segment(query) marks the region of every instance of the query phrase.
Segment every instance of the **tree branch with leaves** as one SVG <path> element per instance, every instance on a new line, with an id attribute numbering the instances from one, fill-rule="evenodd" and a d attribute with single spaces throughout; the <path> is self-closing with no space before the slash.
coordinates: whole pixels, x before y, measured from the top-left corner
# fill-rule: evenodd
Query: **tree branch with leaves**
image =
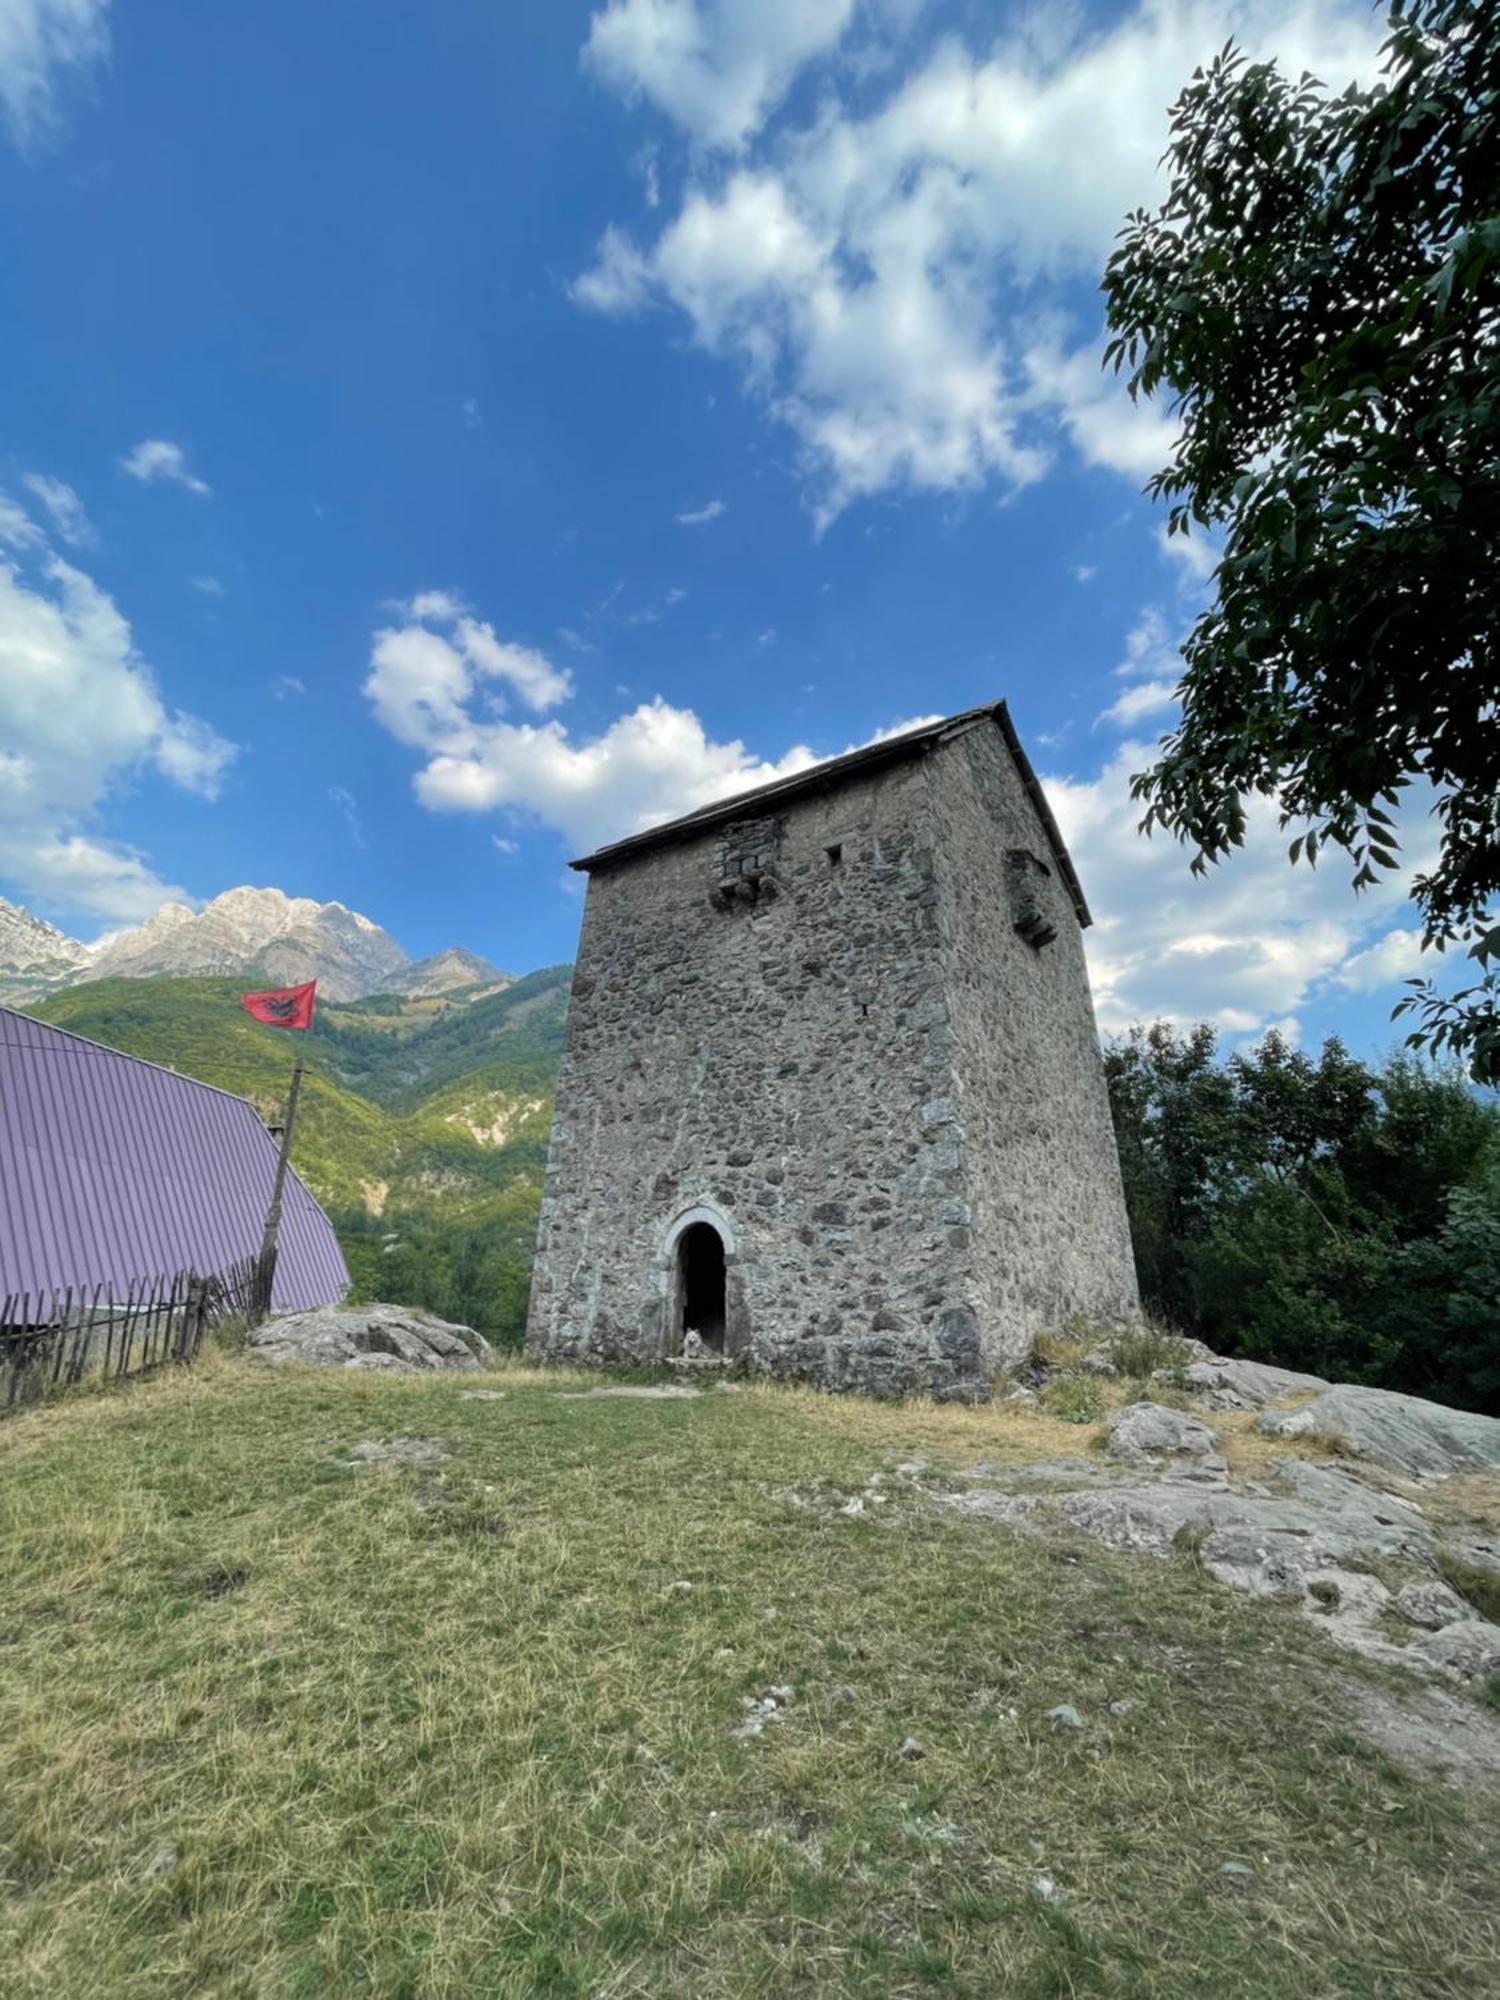
<path id="1" fill-rule="evenodd" d="M 1133 786 L 1146 818 L 1194 847 L 1199 871 L 1243 844 L 1251 800 L 1277 805 L 1294 865 L 1335 846 L 1351 857 L 1360 890 L 1400 863 L 1397 810 L 1414 784 L 1433 793 L 1438 855 L 1412 884 L 1427 948 L 1464 944 L 1479 970 L 1471 987 L 1445 995 L 1421 981 L 1396 1010 L 1418 1015 L 1411 1042 L 1463 1056 L 1476 1080 L 1500 1083 L 1500 540 L 1500 11 L 1491 0 L 1414 0 L 1393 7 L 1379 82 L 1334 96 L 1319 81 L 1250 62 L 1231 44 L 1191 80 L 1172 111 L 1165 201 L 1130 217 L 1103 279 L 1110 333 L 1105 364 L 1125 372 L 1133 397 L 1166 397 L 1182 420 L 1175 456 L 1146 489 L 1167 503 L 1170 535 L 1199 529 L 1224 537 L 1214 600 L 1185 641 L 1180 723 Z"/>

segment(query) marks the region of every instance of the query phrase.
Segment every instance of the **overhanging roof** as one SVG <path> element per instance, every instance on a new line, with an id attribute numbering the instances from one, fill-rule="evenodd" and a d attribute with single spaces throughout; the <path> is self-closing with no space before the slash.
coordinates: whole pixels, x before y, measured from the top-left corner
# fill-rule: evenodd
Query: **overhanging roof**
<path id="1" fill-rule="evenodd" d="M 1017 735 L 1004 700 L 987 704 L 857 749 L 749 791 L 711 803 L 677 819 L 644 830 L 570 862 L 571 868 L 592 873 L 630 860 L 658 846 L 693 839 L 716 826 L 800 797 L 836 788 L 848 780 L 923 755 L 984 720 L 991 720 L 1000 730 L 1047 837 L 1051 853 L 1072 901 L 1081 926 L 1088 927 L 1091 918 L 1079 880 L 1045 795 Z"/>

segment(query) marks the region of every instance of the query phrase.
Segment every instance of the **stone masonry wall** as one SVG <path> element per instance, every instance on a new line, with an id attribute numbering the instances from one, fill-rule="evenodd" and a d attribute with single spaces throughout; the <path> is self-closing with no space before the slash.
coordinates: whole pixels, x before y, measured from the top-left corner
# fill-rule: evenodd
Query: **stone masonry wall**
<path id="1" fill-rule="evenodd" d="M 920 1387 L 964 1395 L 979 1388 L 979 1295 L 956 1137 L 927 764 L 917 758 L 787 804 L 773 829 L 761 818 L 653 849 L 591 877 L 538 1238 L 527 1345 L 554 1359 L 653 1361 L 673 1349 L 680 1330 L 670 1325 L 675 1231 L 692 1216 L 713 1220 L 729 1243 L 727 1347 L 772 1374 L 888 1393 Z"/>
<path id="2" fill-rule="evenodd" d="M 710 1221 L 727 1245 L 725 1350 L 772 1374 L 885 1393 L 980 1394 L 996 1371 L 1023 1358 L 1037 1332 L 1079 1311 L 1114 1317 L 1136 1309 L 1134 1270 L 1078 922 L 1042 826 L 999 730 L 987 717 L 921 754 L 675 842 L 645 849 L 591 876 L 541 1213 L 527 1346 L 553 1359 L 654 1362 L 677 1348 L 676 1238 L 695 1221 Z"/>
<path id="3" fill-rule="evenodd" d="M 985 721 L 935 751 L 930 770 L 938 871 L 940 926 L 954 1046 L 956 1134 L 963 1153 L 986 1360 L 995 1367 L 1024 1358 L 1036 1334 L 1078 1312 L 1111 1318 L 1138 1311 L 1134 1263 L 1079 924 L 1024 783 L 998 729 Z"/>

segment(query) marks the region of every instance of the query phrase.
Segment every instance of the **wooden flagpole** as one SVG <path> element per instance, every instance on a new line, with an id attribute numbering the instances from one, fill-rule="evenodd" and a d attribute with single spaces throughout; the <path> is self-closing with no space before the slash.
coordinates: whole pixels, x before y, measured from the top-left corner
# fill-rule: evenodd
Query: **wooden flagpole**
<path id="1" fill-rule="evenodd" d="M 296 1030 L 298 1041 L 270 1202 L 267 1212 L 252 1293 L 251 1322 L 257 1325 L 269 1315 L 277 1253 L 277 1240 L 282 1212 L 284 1187 L 304 1066 L 306 1029 Z"/>

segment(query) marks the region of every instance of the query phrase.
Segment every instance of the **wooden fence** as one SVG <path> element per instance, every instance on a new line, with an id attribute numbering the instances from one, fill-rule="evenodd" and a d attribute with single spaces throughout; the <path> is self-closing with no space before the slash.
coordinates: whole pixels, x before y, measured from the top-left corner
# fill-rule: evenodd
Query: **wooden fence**
<path id="1" fill-rule="evenodd" d="M 67 1288 L 48 1294 L 0 1294 L 0 1415 L 37 1402 L 86 1380 L 123 1380 L 150 1373 L 166 1364 L 191 1362 L 198 1352 L 205 1332 L 226 1320 L 250 1314 L 256 1283 L 256 1260 L 248 1259 L 210 1277 L 184 1272 L 137 1280 L 125 1286 L 121 1296 L 113 1285 Z"/>

